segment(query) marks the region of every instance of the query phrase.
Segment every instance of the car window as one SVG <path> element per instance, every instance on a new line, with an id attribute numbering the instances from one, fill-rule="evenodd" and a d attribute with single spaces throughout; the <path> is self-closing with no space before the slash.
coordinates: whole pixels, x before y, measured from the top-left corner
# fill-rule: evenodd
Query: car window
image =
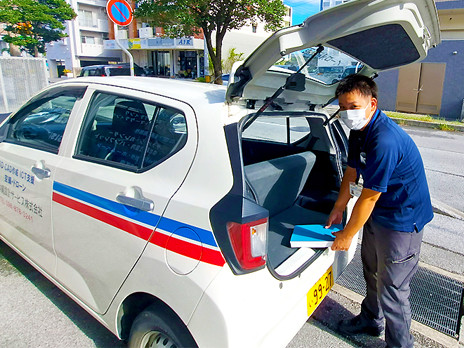
<path id="1" fill-rule="evenodd" d="M 129 76 L 130 74 L 130 69 L 125 67 L 108 67 L 104 69 L 107 71 L 107 76 Z"/>
<path id="2" fill-rule="evenodd" d="M 130 76 L 131 72 L 130 71 L 130 67 L 122 66 L 116 66 L 114 67 L 106 67 L 107 75 L 110 76 Z M 143 69 L 135 65 L 134 68 L 134 72 L 135 76 L 142 76 L 144 73 Z"/>
<path id="3" fill-rule="evenodd" d="M 290 139 L 290 143 L 294 143 L 302 139 L 307 136 L 310 132 L 310 127 L 306 118 L 296 117 L 292 117 L 294 118 L 290 118 L 290 133 L 289 131 Z"/>
<path id="4" fill-rule="evenodd" d="M 305 117 L 298 117 L 266 116 L 262 116 L 257 119 L 242 133 L 242 137 L 246 139 L 260 140 L 281 143 L 294 143 L 310 134 L 310 127 Z"/>
<path id="5" fill-rule="evenodd" d="M 14 115 L 9 122 L 8 129 L 5 141 L 57 153 L 61 143 L 65 128 L 72 110 L 77 100 L 81 98 L 85 92 L 85 88 L 79 87 L 79 88 L 67 86 L 65 91 L 63 87 L 48 91 L 34 98 Z"/>
<path id="6" fill-rule="evenodd" d="M 352 57 L 334 48 L 326 47 L 310 61 L 308 65 L 304 66 L 311 56 L 317 51 L 317 47 L 313 47 L 294 52 L 284 56 L 271 67 L 270 70 L 281 71 L 292 74 L 299 70 L 303 65 L 302 73 L 307 77 L 327 85 L 335 84 L 348 75 L 358 73 L 364 67 L 363 64 Z"/>
<path id="7" fill-rule="evenodd" d="M 123 96 L 99 92 L 94 95 L 87 111 L 75 157 L 134 171 L 143 171 L 165 160 L 183 147 L 187 139 L 187 128 L 185 116 L 178 110 L 144 101 Z"/>

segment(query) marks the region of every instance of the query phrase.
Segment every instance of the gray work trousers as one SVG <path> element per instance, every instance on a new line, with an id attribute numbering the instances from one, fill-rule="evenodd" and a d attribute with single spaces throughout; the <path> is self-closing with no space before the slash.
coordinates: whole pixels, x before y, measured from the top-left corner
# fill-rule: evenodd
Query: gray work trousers
<path id="1" fill-rule="evenodd" d="M 418 267 L 419 255 L 423 231 L 409 233 L 396 231 L 383 227 L 370 218 L 364 226 L 361 250 L 364 276 L 367 287 L 367 294 L 362 303 L 361 312 L 361 317 L 368 322 L 379 327 L 383 327 L 383 321 L 385 317 L 385 339 L 388 348 L 413 348 L 414 338 L 410 333 L 411 317 L 411 311 L 409 299 L 410 293 L 410 282 Z"/>

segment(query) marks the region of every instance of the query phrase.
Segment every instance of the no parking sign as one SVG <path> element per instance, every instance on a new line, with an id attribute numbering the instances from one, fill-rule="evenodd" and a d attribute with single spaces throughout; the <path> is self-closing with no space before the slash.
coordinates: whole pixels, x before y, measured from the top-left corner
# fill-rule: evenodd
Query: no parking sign
<path id="1" fill-rule="evenodd" d="M 107 2 L 106 8 L 109 18 L 116 24 L 120 26 L 126 26 L 131 23 L 133 18 L 132 9 L 131 5 L 124 0 L 111 0 Z"/>

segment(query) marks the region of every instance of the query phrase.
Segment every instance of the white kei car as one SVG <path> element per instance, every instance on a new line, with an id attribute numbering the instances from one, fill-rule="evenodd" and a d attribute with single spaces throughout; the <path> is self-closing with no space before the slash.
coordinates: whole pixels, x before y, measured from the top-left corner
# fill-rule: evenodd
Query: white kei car
<path id="1" fill-rule="evenodd" d="M 112 332 L 133 347 L 284 347 L 307 320 L 352 258 L 356 248 L 356 237 L 348 252 L 334 252 L 329 249 L 291 248 L 289 242 L 295 224 L 325 223 L 337 195 L 346 160 L 347 140 L 339 121 L 328 114 L 323 106 L 329 103 L 337 86 L 332 75 L 325 78 L 318 67 L 332 64 L 354 67 L 366 76 L 424 59 L 429 49 L 440 42 L 438 20 L 433 0 L 356 0 L 309 17 L 302 25 L 278 30 L 232 72 L 228 86 L 222 86 L 140 77 L 79 78 L 51 85 L 10 116 L 2 125 L 0 149 L 0 238 L 9 245 Z"/>

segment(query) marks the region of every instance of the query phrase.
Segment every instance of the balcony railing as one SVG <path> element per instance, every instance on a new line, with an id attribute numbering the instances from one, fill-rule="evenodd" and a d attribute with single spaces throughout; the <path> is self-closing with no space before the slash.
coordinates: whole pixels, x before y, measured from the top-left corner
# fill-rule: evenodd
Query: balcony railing
<path id="1" fill-rule="evenodd" d="M 104 46 L 101 44 L 89 44 L 83 43 L 81 44 L 81 48 L 82 50 L 81 55 L 93 57 L 91 56 L 99 56 L 103 55 L 104 50 Z"/>
<path id="2" fill-rule="evenodd" d="M 89 31 L 106 32 L 108 32 L 109 28 L 108 27 L 108 20 L 106 19 L 97 19 L 95 22 L 93 19 L 89 18 L 81 18 L 79 19 L 79 23 L 80 29 L 81 29 Z"/>
<path id="3" fill-rule="evenodd" d="M 84 4 L 92 6 L 102 7 L 106 7 L 106 2 L 108 1 L 102 0 L 77 0 L 78 3 Z"/>

